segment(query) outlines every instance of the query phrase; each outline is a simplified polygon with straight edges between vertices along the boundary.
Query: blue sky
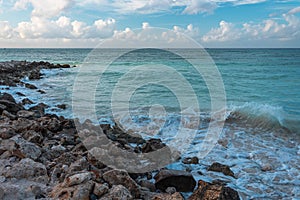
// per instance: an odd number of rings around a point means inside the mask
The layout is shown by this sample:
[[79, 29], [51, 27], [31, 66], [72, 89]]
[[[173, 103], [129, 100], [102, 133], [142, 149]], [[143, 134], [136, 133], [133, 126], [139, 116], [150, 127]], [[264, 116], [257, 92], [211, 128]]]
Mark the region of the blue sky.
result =
[[122, 37], [130, 38], [130, 34], [136, 29], [141, 28], [145, 29], [151, 27], [167, 28], [174, 32], [178, 32], [188, 35], [205, 47], [217, 47], [221, 48], [232, 47], [300, 47], [300, 0], [294, 0], [117, 0], [61, 0], [57, 1], [49, 0], [0, 0], [0, 47], [93, 47], [104, 39]]

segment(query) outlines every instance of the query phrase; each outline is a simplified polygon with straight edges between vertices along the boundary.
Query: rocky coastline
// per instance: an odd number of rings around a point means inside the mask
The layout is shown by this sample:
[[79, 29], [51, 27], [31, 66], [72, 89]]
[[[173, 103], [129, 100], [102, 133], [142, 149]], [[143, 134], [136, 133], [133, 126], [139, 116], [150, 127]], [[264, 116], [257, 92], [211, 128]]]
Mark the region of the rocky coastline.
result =
[[[68, 199], [89, 200], [101, 199], [110, 200], [141, 199], [170, 200], [181, 199], [197, 200], [239, 199], [238, 192], [227, 186], [224, 182], [216, 180], [211, 183], [200, 180], [195, 180], [192, 174], [186, 171], [173, 170], [165, 168], [146, 173], [129, 173], [125, 170], [113, 169], [91, 155], [83, 143], [80, 131], [76, 127], [77, 119], [69, 119], [44, 112], [47, 105], [42, 102], [33, 102], [24, 96], [22, 102], [17, 102], [13, 96], [2, 90], [0, 94], [0, 199]], [[43, 92], [42, 88], [38, 88], [34, 85], [22, 82], [22, 78], [27, 77], [31, 80], [44, 78], [41, 69], [69, 68], [72, 66], [66, 64], [62, 65], [42, 62], [10, 61], [0, 63], [0, 85], [5, 85], [7, 90], [11, 87], [19, 86]], [[101, 127], [105, 137], [121, 149], [135, 153], [149, 153], [165, 147], [161, 140], [157, 139], [144, 140], [138, 137], [133, 137], [125, 132], [119, 125], [112, 127], [108, 125], [95, 125], [87, 120], [80, 125], [95, 128]], [[208, 170], [215, 171], [234, 178], [233, 173], [228, 166], [217, 163], [212, 163]], [[198, 164], [199, 160], [195, 158], [180, 158], [185, 165]], [[61, 110], [67, 106], [61, 102], [57, 102]], [[189, 192], [189, 196], [185, 198], [182, 194]], [[135, 147], [130, 146], [129, 143], [136, 143]], [[28, 109], [24, 108], [26, 104], [30, 105]], [[24, 95], [20, 92], [19, 96]], [[89, 132], [84, 134], [93, 134]]]

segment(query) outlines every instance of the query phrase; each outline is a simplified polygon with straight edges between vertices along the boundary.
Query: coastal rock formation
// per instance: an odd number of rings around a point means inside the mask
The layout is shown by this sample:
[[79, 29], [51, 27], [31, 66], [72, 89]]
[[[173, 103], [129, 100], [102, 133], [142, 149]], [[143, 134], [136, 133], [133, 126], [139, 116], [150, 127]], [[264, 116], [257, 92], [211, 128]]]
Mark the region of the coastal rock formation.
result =
[[231, 170], [229, 166], [225, 165], [215, 162], [216, 163], [213, 163], [210, 167], [209, 165], [208, 171], [222, 172], [225, 175], [235, 177], [234, 174]]

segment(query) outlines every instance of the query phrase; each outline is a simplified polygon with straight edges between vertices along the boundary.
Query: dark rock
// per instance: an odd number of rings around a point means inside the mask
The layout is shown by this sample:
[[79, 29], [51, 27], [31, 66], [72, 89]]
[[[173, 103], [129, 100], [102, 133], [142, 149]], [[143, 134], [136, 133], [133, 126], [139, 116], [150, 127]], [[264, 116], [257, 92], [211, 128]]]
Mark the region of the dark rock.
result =
[[0, 94], [0, 100], [5, 100], [16, 104], [16, 102], [13, 96], [7, 93], [2, 93], [4, 94]]
[[34, 102], [27, 98], [26, 98], [21, 101], [22, 105], [30, 104], [34, 104]]
[[147, 188], [152, 192], [155, 192], [156, 190], [155, 184], [147, 180], [141, 180], [137, 183], [142, 187]]
[[21, 106], [12, 101], [4, 100], [0, 100], [0, 105], [4, 105], [6, 108], [5, 107], [6, 111], [7, 111], [13, 114], [16, 114], [19, 110], [23, 110], [25, 109]]
[[39, 90], [41, 89], [38, 90], [36, 91], [42, 94], [46, 94], [47, 93], [43, 90]]
[[16, 133], [14, 129], [10, 127], [0, 127], [0, 138], [4, 139], [8, 139], [16, 135]]
[[60, 104], [56, 106], [56, 107], [61, 109], [64, 110], [66, 109], [67, 105], [65, 104]]
[[16, 115], [14, 115], [9, 112], [5, 110], [2, 112], [2, 116], [5, 117], [9, 118], [11, 120], [15, 120], [17, 118]]
[[36, 105], [29, 108], [29, 111], [34, 111], [36, 113], [36, 117], [39, 117], [44, 116], [45, 112], [45, 108], [49, 108], [47, 107], [49, 106], [43, 103], [40, 103]]
[[103, 175], [103, 179], [111, 185], [122, 185], [126, 187], [135, 198], [139, 198], [140, 194], [139, 193], [139, 187], [135, 181], [130, 177], [126, 171], [120, 170], [111, 170], [109, 171], [104, 173]]
[[156, 182], [155, 183], [156, 188], [162, 191], [165, 191], [168, 187], [172, 187], [176, 188], [176, 191], [181, 192], [189, 192], [193, 191], [196, 185], [196, 182], [191, 173], [185, 172], [186, 171], [172, 170], [167, 170], [166, 169], [159, 171], [154, 177]]
[[207, 183], [207, 182], [200, 180], [198, 183], [198, 187], [188, 199], [189, 200], [238, 200], [240, 199], [237, 191], [236, 191], [229, 187], [223, 186], [225, 185]]
[[147, 153], [155, 151], [159, 149], [161, 149], [166, 146], [160, 139], [151, 139], [147, 141], [146, 142], [141, 148], [141, 150], [143, 153]]
[[187, 164], [198, 164], [199, 163], [199, 159], [196, 157], [191, 157], [193, 158], [190, 157], [186, 157], [188, 158], [184, 158], [182, 161], [182, 163]]
[[231, 176], [235, 178], [234, 174], [231, 170], [229, 166], [225, 165], [224, 165], [216, 162], [212, 164], [208, 169], [208, 171], [222, 172], [224, 175]]
[[24, 94], [20, 92], [16, 92], [17, 95], [20, 96], [27, 96], [25, 95]]
[[39, 69], [35, 69], [37, 70], [33, 70], [28, 77], [30, 81], [31, 80], [36, 80], [40, 79], [42, 74], [41, 74]]
[[[14, 149], [10, 150], [13, 151], [19, 151], [23, 154], [28, 158], [30, 158], [34, 160], [37, 160], [41, 154], [41, 148], [36, 145], [23, 139], [20, 135], [17, 135], [9, 139], [15, 142]], [[12, 145], [11, 147], [13, 147]]]
[[35, 85], [27, 83], [25, 83], [25, 87], [29, 89], [38, 89]]

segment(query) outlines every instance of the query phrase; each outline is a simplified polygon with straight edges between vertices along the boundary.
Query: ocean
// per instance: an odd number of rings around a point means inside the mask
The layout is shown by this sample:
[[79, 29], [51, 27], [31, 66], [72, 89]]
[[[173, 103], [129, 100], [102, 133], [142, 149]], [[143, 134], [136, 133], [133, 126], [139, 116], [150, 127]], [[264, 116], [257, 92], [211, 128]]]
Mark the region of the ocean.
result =
[[[174, 145], [174, 138], [179, 130], [183, 119], [185, 129], [197, 131], [191, 140], [186, 140], [187, 146], [182, 153], [182, 157], [190, 157], [199, 155], [202, 142], [205, 141], [208, 128], [213, 122], [211, 117], [214, 110], [212, 98], [221, 99], [219, 88], [224, 89], [226, 107], [222, 107], [226, 121], [215, 141], [213, 148], [201, 158], [199, 165], [186, 166], [180, 162], [170, 163], [169, 168], [188, 170], [192, 172], [196, 179], [202, 179], [208, 181], [219, 179], [227, 182], [229, 186], [237, 190], [243, 199], [283, 199], [300, 198], [300, 62], [300, 49], [206, 49], [207, 55], [199, 54], [198, 49], [179, 49], [171, 50], [151, 49], [129, 50], [126, 54], [112, 58], [120, 54], [120, 49], [99, 49], [91, 54], [92, 49], [0, 49], [0, 61], [18, 60], [37, 61], [45, 61], [79, 66], [69, 69], [42, 70], [44, 78], [40, 80], [31, 81], [25, 78], [24, 82], [32, 83], [47, 93], [43, 94], [21, 87], [12, 88], [6, 90], [2, 87], [2, 91], [13, 93], [20, 101], [23, 97], [17, 97], [16, 92], [21, 92], [36, 103], [42, 101], [50, 106], [47, 111], [68, 117], [88, 118], [89, 113], [80, 114], [73, 109], [79, 97], [82, 104], [94, 106], [96, 120], [101, 123], [109, 123], [113, 124], [116, 120], [123, 125], [126, 130], [137, 132], [144, 137], [155, 137], [160, 138], [169, 145]], [[219, 162], [230, 166], [237, 178], [225, 176], [219, 173], [207, 171], [207, 167], [213, 162]], [[183, 114], [188, 112], [199, 117], [201, 123], [195, 127], [190, 124], [192, 120], [186, 115], [182, 118]], [[207, 75], [199, 73], [191, 63], [202, 66], [206, 69]], [[206, 68], [208, 55], [218, 73], [213, 73], [213, 69]], [[85, 92], [91, 90], [92, 96], [75, 96], [81, 89], [84, 94], [91, 94]], [[199, 107], [199, 111], [191, 105], [187, 106], [193, 98]], [[62, 103], [67, 104], [67, 110], [59, 109], [55, 106]], [[129, 112], [122, 112], [124, 108], [128, 108]], [[214, 89], [214, 82], [219, 89]]]

